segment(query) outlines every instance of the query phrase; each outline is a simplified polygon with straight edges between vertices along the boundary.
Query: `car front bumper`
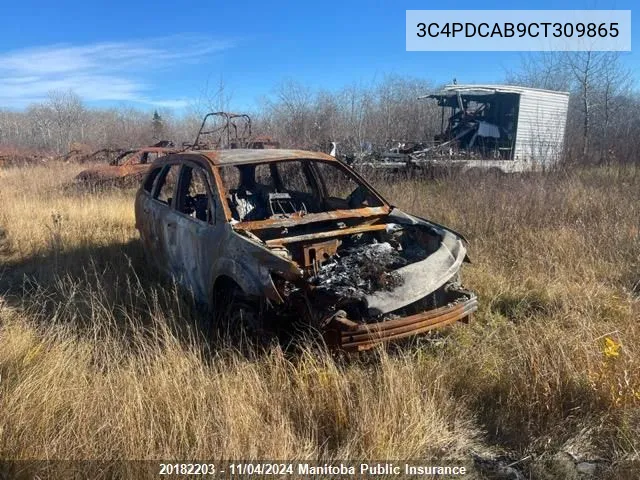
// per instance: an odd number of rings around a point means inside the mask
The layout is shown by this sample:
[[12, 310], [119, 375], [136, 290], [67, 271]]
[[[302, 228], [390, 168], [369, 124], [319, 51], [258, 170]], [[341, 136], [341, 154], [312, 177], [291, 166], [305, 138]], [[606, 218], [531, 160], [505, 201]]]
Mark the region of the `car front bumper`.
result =
[[343, 350], [352, 352], [368, 350], [379, 344], [398, 340], [425, 333], [431, 330], [441, 328], [461, 320], [467, 319], [478, 307], [478, 300], [476, 295], [466, 291], [466, 296], [462, 299], [451, 304], [405, 317], [368, 324], [360, 324], [343, 317], [334, 318], [325, 328], [324, 335], [327, 344]]

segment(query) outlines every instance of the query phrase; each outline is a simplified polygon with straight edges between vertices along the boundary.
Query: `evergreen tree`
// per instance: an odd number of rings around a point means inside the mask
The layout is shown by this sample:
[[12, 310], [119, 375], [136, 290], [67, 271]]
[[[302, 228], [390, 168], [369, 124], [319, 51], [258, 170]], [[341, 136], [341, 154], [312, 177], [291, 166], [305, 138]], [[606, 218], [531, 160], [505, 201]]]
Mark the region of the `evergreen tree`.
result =
[[156, 140], [161, 140], [164, 135], [164, 123], [162, 118], [156, 110], [153, 115], [152, 124], [152, 128], [153, 138]]

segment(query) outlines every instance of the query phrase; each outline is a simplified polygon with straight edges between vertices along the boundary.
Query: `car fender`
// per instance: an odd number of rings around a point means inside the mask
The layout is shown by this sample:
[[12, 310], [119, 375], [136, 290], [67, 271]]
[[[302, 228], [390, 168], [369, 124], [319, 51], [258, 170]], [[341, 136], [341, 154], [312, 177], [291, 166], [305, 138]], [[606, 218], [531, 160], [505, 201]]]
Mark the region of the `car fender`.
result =
[[216, 283], [222, 277], [226, 277], [232, 280], [242, 289], [245, 294], [258, 297], [264, 297], [279, 303], [283, 301], [278, 293], [272, 280], [269, 269], [262, 266], [250, 265], [240, 260], [233, 259], [228, 257], [219, 259], [215, 264], [213, 278], [211, 284], [210, 298], [213, 298]]

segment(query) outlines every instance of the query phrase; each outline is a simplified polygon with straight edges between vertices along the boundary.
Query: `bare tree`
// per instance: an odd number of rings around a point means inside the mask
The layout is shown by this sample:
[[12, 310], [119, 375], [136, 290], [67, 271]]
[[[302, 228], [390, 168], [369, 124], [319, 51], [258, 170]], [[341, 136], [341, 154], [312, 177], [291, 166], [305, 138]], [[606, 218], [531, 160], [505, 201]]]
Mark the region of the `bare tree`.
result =
[[572, 83], [571, 74], [567, 69], [561, 53], [556, 52], [541, 52], [537, 53], [523, 53], [520, 57], [520, 64], [514, 69], [507, 70], [505, 80], [507, 84], [511, 84], [544, 89], [560, 91], [566, 91], [570, 90]]
[[585, 159], [589, 158], [589, 153], [591, 126], [592, 108], [594, 101], [595, 84], [602, 72], [603, 62], [603, 55], [599, 52], [585, 51], [587, 52], [571, 52], [563, 55], [563, 59], [572, 75], [576, 84], [580, 97], [580, 101], [582, 117], [582, 157]]
[[631, 75], [622, 63], [618, 52], [605, 52], [584, 51], [580, 52], [544, 52], [537, 54], [529, 54], [522, 57], [519, 69], [507, 73], [507, 82], [533, 87], [570, 91], [571, 95], [566, 141], [568, 157], [584, 162], [606, 159], [614, 148], [612, 141], [613, 131], [623, 119], [620, 115], [622, 105], [631, 98]]
[[50, 117], [55, 129], [55, 150], [59, 152], [67, 151], [72, 138], [76, 138], [79, 142], [84, 140], [84, 119], [85, 109], [79, 96], [72, 91], [50, 91], [44, 106], [46, 113]]
[[630, 71], [621, 64], [619, 52], [607, 52], [604, 56], [601, 74], [601, 78], [596, 86], [596, 91], [601, 103], [600, 107], [601, 112], [600, 119], [601, 126], [600, 133], [597, 137], [600, 141], [600, 161], [607, 161], [610, 155], [615, 156], [615, 148], [613, 142], [613, 135], [616, 123], [628, 121], [629, 117], [619, 116], [623, 105], [629, 101], [631, 94], [632, 79]]

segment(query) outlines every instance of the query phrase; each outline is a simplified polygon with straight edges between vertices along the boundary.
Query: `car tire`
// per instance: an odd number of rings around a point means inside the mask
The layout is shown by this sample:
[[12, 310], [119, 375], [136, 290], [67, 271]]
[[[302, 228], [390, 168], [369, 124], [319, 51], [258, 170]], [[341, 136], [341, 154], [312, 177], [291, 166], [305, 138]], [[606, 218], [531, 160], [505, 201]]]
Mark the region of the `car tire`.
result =
[[235, 341], [248, 340], [259, 344], [264, 342], [267, 337], [264, 325], [264, 315], [259, 300], [245, 294], [238, 285], [229, 285], [219, 290], [215, 296], [213, 313], [215, 325], [222, 334], [230, 340]]

